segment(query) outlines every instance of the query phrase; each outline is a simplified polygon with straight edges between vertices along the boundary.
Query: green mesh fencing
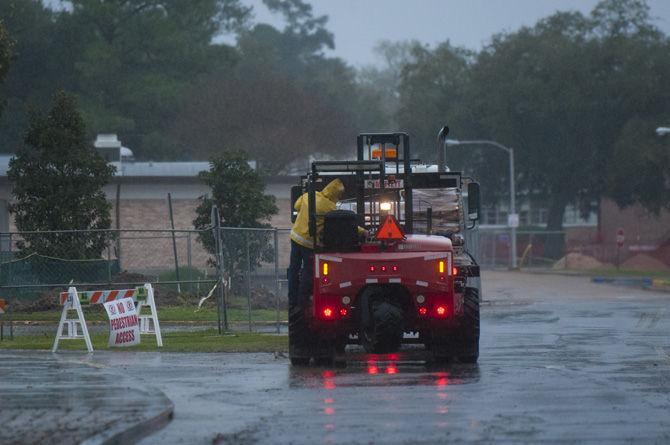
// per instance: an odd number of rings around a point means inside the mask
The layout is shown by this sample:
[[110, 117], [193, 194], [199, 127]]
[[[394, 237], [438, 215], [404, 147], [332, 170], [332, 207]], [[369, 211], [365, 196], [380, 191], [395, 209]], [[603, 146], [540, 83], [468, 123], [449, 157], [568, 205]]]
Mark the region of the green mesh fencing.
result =
[[15, 291], [23, 296], [38, 296], [41, 290], [33, 288], [22, 288], [23, 286], [38, 285], [56, 285], [64, 283], [107, 283], [111, 282], [112, 277], [119, 273], [120, 269], [118, 260], [95, 259], [87, 260], [69, 260], [33, 254], [26, 257], [9, 259], [14, 254], [9, 252], [3, 252], [1, 257], [3, 261], [0, 265], [0, 287], [16, 287]]

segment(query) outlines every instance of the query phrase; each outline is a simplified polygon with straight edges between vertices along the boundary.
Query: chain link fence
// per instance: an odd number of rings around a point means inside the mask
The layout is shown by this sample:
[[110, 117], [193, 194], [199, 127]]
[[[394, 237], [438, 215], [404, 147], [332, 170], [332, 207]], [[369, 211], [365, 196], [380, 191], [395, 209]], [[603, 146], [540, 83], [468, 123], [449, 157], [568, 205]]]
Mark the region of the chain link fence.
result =
[[[196, 311], [199, 303], [216, 285], [220, 292], [212, 292], [200, 310], [209, 314], [192, 317], [213, 323], [222, 317], [228, 329], [279, 332], [286, 318], [287, 300], [286, 272], [290, 249], [287, 230], [271, 228], [253, 229], [220, 228], [223, 268], [219, 268], [214, 241], [216, 230], [121, 230], [0, 233], [0, 298], [7, 300], [12, 311], [58, 311], [56, 295], [72, 285], [81, 290], [127, 288], [151, 282], [156, 288], [158, 308], [173, 307]], [[217, 317], [212, 317], [213, 310], [217, 312]]]
[[[562, 231], [517, 230], [517, 259], [519, 267], [532, 268], [544, 267], [543, 268], [551, 267], [566, 254], [566, 233]], [[467, 232], [467, 244], [470, 250], [483, 268], [509, 268], [511, 264], [511, 232], [509, 228], [480, 228]]]
[[[670, 239], [666, 236], [658, 238], [638, 238], [619, 245], [613, 240], [607, 241], [599, 240], [595, 230], [572, 233], [568, 230], [562, 231], [530, 230], [517, 230], [517, 257], [519, 268], [546, 268], [572, 270], [598, 270], [615, 268], [648, 272], [659, 271], [666, 271], [670, 269]], [[511, 231], [507, 228], [480, 228], [466, 233], [469, 249], [484, 268], [510, 268], [511, 240]]]
[[281, 324], [285, 321], [288, 308], [288, 295], [286, 273], [290, 258], [289, 230], [273, 228], [235, 228], [221, 227], [221, 239], [223, 258], [223, 281], [226, 287], [225, 296], [227, 307], [234, 311], [245, 311], [246, 325], [249, 331], [267, 331], [270, 326], [279, 333]]

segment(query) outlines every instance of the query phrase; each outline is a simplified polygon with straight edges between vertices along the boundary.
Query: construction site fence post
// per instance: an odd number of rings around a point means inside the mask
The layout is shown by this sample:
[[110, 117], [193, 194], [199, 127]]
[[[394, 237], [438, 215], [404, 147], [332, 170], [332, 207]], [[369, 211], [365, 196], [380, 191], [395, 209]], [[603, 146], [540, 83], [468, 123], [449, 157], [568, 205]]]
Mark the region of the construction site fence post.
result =
[[247, 306], [248, 314], [248, 329], [250, 333], [252, 330], [252, 314], [251, 291], [251, 260], [250, 251], [249, 232], [245, 231], [244, 235], [245, 243], [245, 253], [246, 281]]
[[217, 326], [219, 335], [223, 333], [222, 326], [222, 313], [223, 311], [225, 321], [225, 306], [223, 305], [224, 295], [223, 290], [224, 286], [222, 257], [221, 250], [222, 243], [221, 239], [220, 218], [218, 208], [214, 205], [211, 211], [211, 219], [215, 248], [218, 277], [219, 291], [217, 294]]

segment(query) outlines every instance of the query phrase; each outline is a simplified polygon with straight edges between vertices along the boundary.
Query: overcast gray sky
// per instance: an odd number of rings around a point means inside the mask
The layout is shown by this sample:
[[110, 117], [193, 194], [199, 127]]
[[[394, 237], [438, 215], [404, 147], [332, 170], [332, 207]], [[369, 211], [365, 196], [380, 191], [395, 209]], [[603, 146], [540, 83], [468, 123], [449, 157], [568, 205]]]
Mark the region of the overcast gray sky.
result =
[[[329, 15], [328, 29], [334, 33], [336, 46], [334, 54], [357, 66], [374, 63], [373, 47], [381, 40], [402, 40], [415, 39], [431, 45], [448, 39], [455, 45], [478, 49], [495, 33], [503, 31], [513, 31], [524, 25], [532, 25], [539, 19], [559, 10], [577, 10], [587, 14], [597, 4], [599, 0], [308, 0], [313, 6], [315, 15]], [[656, 25], [670, 35], [670, 0], [648, 0], [652, 16], [656, 17]], [[273, 17], [262, 4], [262, 0], [245, 0], [255, 8], [256, 20], [279, 24], [277, 17]]]

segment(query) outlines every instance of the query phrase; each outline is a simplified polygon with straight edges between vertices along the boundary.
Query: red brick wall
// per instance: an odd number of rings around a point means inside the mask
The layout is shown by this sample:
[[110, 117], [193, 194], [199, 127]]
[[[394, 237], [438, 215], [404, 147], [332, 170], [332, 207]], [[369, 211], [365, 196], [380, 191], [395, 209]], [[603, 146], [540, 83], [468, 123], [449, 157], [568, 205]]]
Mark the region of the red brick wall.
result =
[[602, 238], [605, 243], [614, 243], [616, 240], [616, 232], [619, 227], [623, 228], [625, 233], [626, 243], [632, 244], [661, 242], [670, 238], [670, 212], [663, 211], [656, 215], [647, 211], [639, 205], [632, 206], [625, 209], [620, 209], [612, 200], [603, 200], [601, 204], [601, 234]]

